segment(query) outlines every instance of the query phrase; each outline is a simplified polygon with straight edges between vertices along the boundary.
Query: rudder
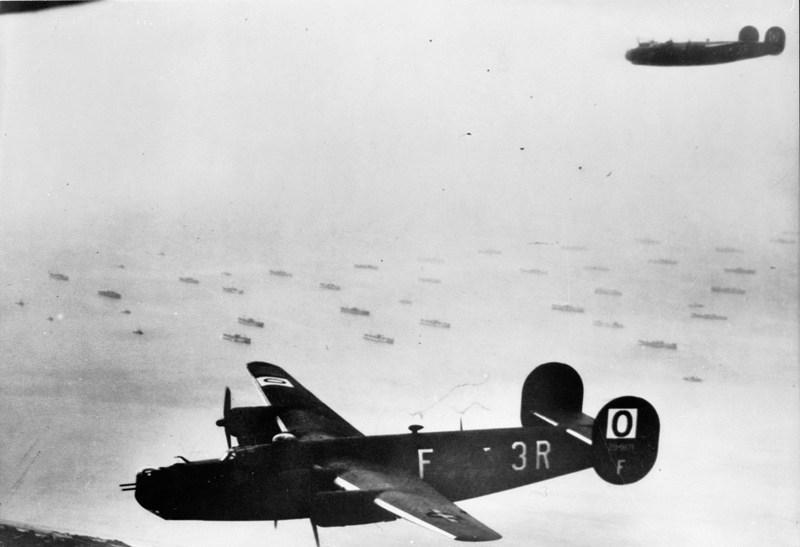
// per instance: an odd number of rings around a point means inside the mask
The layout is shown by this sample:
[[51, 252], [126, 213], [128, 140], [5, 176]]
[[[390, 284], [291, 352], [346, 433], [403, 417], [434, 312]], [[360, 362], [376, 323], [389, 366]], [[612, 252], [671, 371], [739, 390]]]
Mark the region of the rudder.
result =
[[538, 425], [534, 412], [576, 413], [580, 415], [582, 411], [583, 393], [583, 384], [579, 374], [571, 366], [556, 362], [550, 362], [538, 366], [527, 377], [523, 385], [521, 401], [521, 420], [523, 427]]
[[658, 414], [652, 405], [644, 399], [632, 396], [624, 396], [612, 400], [601, 409], [594, 422], [592, 430], [592, 446], [595, 472], [609, 483], [621, 485], [636, 482], [645, 476], [653, 466], [657, 457], [660, 426]]

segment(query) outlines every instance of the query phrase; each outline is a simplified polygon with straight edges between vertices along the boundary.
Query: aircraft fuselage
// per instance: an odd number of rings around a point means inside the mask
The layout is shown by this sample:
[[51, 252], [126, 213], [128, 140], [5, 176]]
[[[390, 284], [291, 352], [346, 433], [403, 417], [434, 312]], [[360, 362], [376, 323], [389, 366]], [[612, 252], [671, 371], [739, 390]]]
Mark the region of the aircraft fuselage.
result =
[[313, 517], [321, 526], [365, 523], [394, 519], [392, 515], [381, 510], [371, 502], [380, 491], [349, 491], [337, 476], [337, 465], [356, 460], [365, 465], [388, 466], [424, 480], [445, 496], [454, 501], [485, 495], [593, 467], [590, 440], [577, 438], [564, 430], [547, 426], [425, 433], [280, 442], [230, 450], [224, 459], [180, 463], [164, 468], [143, 470], [136, 477], [136, 498], [143, 507], [165, 519], [224, 520], [278, 520]]

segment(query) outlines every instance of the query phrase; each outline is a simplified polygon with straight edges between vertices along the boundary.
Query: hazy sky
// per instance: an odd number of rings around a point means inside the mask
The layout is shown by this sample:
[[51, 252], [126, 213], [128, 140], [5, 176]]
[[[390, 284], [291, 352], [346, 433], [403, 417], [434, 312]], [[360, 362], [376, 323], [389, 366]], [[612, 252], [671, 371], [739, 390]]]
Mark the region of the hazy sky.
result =
[[[218, 341], [227, 320], [245, 312], [271, 320], [269, 344], [253, 344], [251, 358], [308, 366], [296, 374], [346, 417], [367, 433], [402, 432], [409, 409], [420, 408], [448, 383], [493, 374], [484, 391], [487, 425], [510, 425], [518, 415], [517, 385], [531, 363], [582, 356], [594, 404], [623, 390], [652, 395], [671, 436], [663, 441], [664, 472], [618, 498], [584, 488], [585, 477], [564, 478], [564, 489], [531, 489], [481, 506], [479, 518], [527, 541], [527, 525], [555, 545], [573, 529], [606, 532], [618, 525], [632, 544], [644, 536], [664, 545], [760, 538], [764, 518], [779, 538], [796, 537], [797, 483], [795, 427], [797, 423], [796, 247], [769, 245], [771, 239], [798, 229], [798, 2], [518, 2], [411, 1], [105, 2], [0, 18], [0, 349], [1, 394], [13, 401], [0, 430], [14, 438], [13, 457], [0, 453], [0, 484], [14, 484], [19, 493], [1, 500], [4, 512], [83, 527], [80, 531], [142, 539], [141, 545], [169, 545], [168, 529], [185, 545], [210, 532], [222, 546], [231, 527], [163, 522], [108, 488], [178, 453], [202, 458], [221, 454], [222, 439], [214, 427], [224, 385], [234, 385], [237, 404], [256, 404], [238, 349]], [[535, 248], [554, 272], [538, 292], [507, 274], [532, 265], [532, 240], [596, 244], [626, 294], [637, 292], [623, 310], [631, 339], [614, 344], [588, 324], [588, 331], [551, 317], [549, 303], [595, 286], [577, 258]], [[783, 54], [719, 66], [668, 68], [633, 66], [623, 56], [638, 40], [734, 40], [743, 25], [784, 27], [788, 39]], [[759, 274], [738, 318], [715, 331], [687, 323], [685, 306], [721, 275], [706, 253], [717, 244], [745, 248]], [[351, 283], [359, 299], [383, 303], [387, 324], [401, 333], [393, 352], [378, 362], [352, 328], [322, 304], [317, 285], [336, 273]], [[419, 347], [401, 343], [406, 317], [393, 307], [409, 285], [434, 312], [450, 311], [459, 322], [448, 344]], [[175, 279], [195, 271], [210, 276], [230, 267], [252, 287], [235, 305], [223, 299], [204, 277], [198, 297], [182, 298]], [[149, 322], [139, 345], [117, 311], [85, 297], [111, 281], [140, 307], [128, 320]], [[687, 338], [689, 348], [644, 370], [634, 333], [658, 338], [660, 332]], [[354, 400], [346, 385], [322, 381], [329, 362], [366, 373], [377, 401]], [[661, 239], [682, 265], [650, 277], [635, 238]], [[689, 374], [702, 363], [718, 398], [695, 395], [668, 366]], [[402, 256], [371, 282], [355, 277], [350, 264], [379, 258]], [[383, 539], [380, 526], [325, 533], [345, 544]], [[263, 271], [278, 267], [298, 268], [293, 291], [278, 289]], [[416, 286], [419, 271], [438, 268], [452, 277], [437, 288]], [[306, 524], [289, 524], [274, 541], [311, 542]], [[496, 263], [476, 262], [476, 247], [509, 246]], [[740, 423], [730, 420], [730, 401], [761, 404]], [[69, 267], [72, 281], [55, 288], [44, 272]], [[416, 263], [445, 249], [457, 257], [443, 266]], [[42, 322], [54, 309], [65, 313], [41, 338]], [[260, 541], [266, 529], [263, 524], [236, 526]], [[386, 545], [408, 544], [402, 528], [387, 535]], [[770, 411], [776, 420], [766, 429], [758, 413]], [[22, 310], [12, 302], [23, 297], [33, 302]], [[81, 505], [63, 502], [87, 491]], [[753, 362], [774, 375], [743, 368]], [[718, 436], [696, 450], [710, 430]], [[528, 520], [534, 511], [554, 518]]]
[[[65, 229], [107, 222], [121, 211], [134, 212], [143, 222], [189, 220], [196, 224], [274, 228], [292, 238], [299, 231], [334, 233], [362, 230], [392, 233], [413, 230], [482, 234], [533, 229], [582, 234], [616, 226], [622, 231], [721, 230], [760, 231], [764, 218], [785, 217], [788, 230], [796, 222], [798, 34], [796, 2], [766, 4], [705, 2], [613, 3], [468, 2], [322, 3], [107, 2], [84, 7], [5, 17], [1, 23], [3, 225], [57, 224]], [[781, 56], [705, 68], [653, 68], [632, 66], [622, 56], [638, 39], [734, 39], [745, 23], [764, 31], [776, 23], [787, 31], [787, 48]], [[132, 229], [128, 220], [109, 229], [123, 232]]]

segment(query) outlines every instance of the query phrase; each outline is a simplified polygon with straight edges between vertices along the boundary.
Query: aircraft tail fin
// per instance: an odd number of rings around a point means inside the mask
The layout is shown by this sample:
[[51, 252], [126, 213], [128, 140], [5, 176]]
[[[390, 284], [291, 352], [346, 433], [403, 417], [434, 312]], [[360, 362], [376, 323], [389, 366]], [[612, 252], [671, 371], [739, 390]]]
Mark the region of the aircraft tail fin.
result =
[[579, 375], [571, 366], [556, 362], [549, 362], [536, 367], [527, 377], [523, 385], [521, 407], [521, 422], [524, 427], [541, 425], [544, 423], [565, 429], [567, 433], [577, 438], [587, 444], [591, 444], [593, 418], [582, 412], [583, 394], [583, 384]]
[[776, 27], [769, 28], [765, 36], [765, 42], [774, 45], [775, 49], [772, 53], [774, 55], [780, 54], [784, 50], [785, 44], [785, 34], [784, 30], [780, 27]]
[[636, 482], [646, 475], [654, 465], [657, 456], [660, 427], [659, 417], [653, 406], [644, 399], [632, 396], [624, 396], [612, 400], [601, 409], [593, 423], [592, 432], [592, 446], [594, 466], [596, 473], [607, 482], [620, 485]]

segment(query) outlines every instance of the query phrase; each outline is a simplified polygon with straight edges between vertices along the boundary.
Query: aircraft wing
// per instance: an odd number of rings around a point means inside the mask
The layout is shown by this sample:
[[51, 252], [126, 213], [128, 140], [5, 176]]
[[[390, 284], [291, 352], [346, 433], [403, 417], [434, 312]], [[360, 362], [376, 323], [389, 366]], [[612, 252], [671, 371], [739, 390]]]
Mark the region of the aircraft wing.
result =
[[484, 525], [421, 479], [402, 471], [378, 465], [355, 461], [329, 463], [329, 467], [337, 472], [336, 484], [346, 490], [364, 490], [381, 492], [374, 498], [374, 503], [388, 512], [428, 529], [434, 530], [452, 539], [463, 541], [487, 541], [500, 539], [501, 535]]
[[281, 429], [289, 432], [299, 439], [309, 440], [342, 437], [363, 436], [360, 432], [332, 410], [279, 366], [263, 362], [251, 362], [246, 366], [260, 388], [267, 403], [274, 407]]

